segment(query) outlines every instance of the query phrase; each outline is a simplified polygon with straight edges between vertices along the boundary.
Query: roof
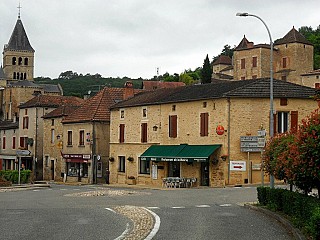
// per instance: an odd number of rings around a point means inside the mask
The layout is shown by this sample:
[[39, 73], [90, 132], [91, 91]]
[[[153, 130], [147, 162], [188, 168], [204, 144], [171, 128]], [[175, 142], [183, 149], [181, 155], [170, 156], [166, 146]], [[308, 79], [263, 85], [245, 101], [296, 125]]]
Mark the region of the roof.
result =
[[185, 86], [185, 83], [181, 82], [170, 82], [152, 81], [143, 81], [143, 87], [141, 87], [145, 90], [151, 90], [163, 88], [173, 88], [181, 86]]
[[122, 101], [123, 99], [125, 88], [111, 88], [105, 87], [94, 96], [88, 99], [77, 109], [74, 112], [67, 116], [65, 118], [62, 122], [65, 123], [85, 122], [88, 121], [110, 121], [110, 107], [116, 103]]
[[34, 52], [34, 50], [31, 45], [29, 41], [25, 30], [23, 26], [22, 22], [20, 18], [18, 18], [12, 34], [10, 38], [9, 42], [6, 46], [5, 44], [5, 50], [27, 51]]
[[302, 34], [293, 27], [283, 38], [276, 40], [274, 45], [286, 44], [291, 43], [299, 43], [311, 45], [313, 44], [307, 40]]
[[6, 79], [3, 69], [2, 64], [0, 67], [0, 79]]
[[213, 65], [220, 65], [218, 64], [230, 65], [232, 64], [232, 60], [229, 56], [223, 55], [219, 55], [219, 56], [213, 63]]
[[300, 75], [302, 76], [317, 75], [319, 75], [320, 73], [320, 69], [316, 69], [316, 70], [303, 74]]
[[195, 161], [204, 162], [208, 161], [210, 156], [221, 146], [220, 144], [212, 145], [194, 145], [182, 144], [180, 145], [152, 145], [140, 156], [141, 160], [150, 161], [186, 161], [191, 162]]
[[47, 114], [42, 117], [46, 119], [51, 118], [55, 118], [64, 117], [69, 115], [73, 112], [78, 108], [79, 108], [81, 104], [80, 102], [78, 106], [73, 105], [73, 106], [68, 105], [64, 105], [60, 106]]
[[7, 121], [0, 121], [0, 130], [13, 129], [18, 129], [19, 127], [19, 122]]
[[36, 107], [49, 107], [56, 108], [63, 105], [76, 106], [77, 106], [81, 103], [85, 101], [84, 100], [80, 98], [72, 96], [57, 96], [43, 95], [39, 95], [20, 105], [19, 107], [20, 109]]
[[43, 88], [40, 85], [36, 84], [32, 81], [26, 80], [20, 80], [16, 81], [11, 81], [9, 82], [9, 86], [14, 87], [24, 87], [39, 88]]
[[42, 87], [44, 90], [44, 92], [49, 93], [61, 93], [61, 89], [60, 89], [59, 85], [49, 84], [38, 84], [38, 86]]
[[[235, 97], [258, 98], [269, 98], [270, 92], [270, 81], [267, 77], [262, 79], [243, 80], [231, 81], [215, 81], [215, 83], [208, 84], [194, 85], [169, 89], [161, 89], [138, 94], [134, 97], [112, 106], [112, 109], [116, 108], [138, 106], [171, 103], [192, 101], [208, 99], [214, 99], [230, 97], [235, 98]], [[274, 79], [274, 98], [279, 98], [283, 97], [292, 98], [308, 98], [311, 96], [315, 95], [315, 89], [295, 84], [281, 80]]]
[[253, 42], [249, 42], [247, 38], [246, 39], [245, 34], [243, 38], [237, 47], [236, 46], [235, 50], [240, 50], [249, 48], [251, 45], [251, 47], [253, 46]]

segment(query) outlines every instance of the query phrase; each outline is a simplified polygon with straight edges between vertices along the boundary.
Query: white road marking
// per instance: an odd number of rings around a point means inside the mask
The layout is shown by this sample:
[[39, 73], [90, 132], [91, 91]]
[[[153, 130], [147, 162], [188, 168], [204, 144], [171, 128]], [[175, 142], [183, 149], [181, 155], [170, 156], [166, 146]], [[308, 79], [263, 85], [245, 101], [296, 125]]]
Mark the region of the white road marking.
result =
[[37, 189], [33, 190], [35, 192], [41, 191]]
[[179, 206], [175, 207], [170, 207], [173, 209], [182, 209], [186, 207], [183, 206]]
[[66, 191], [68, 189], [59, 189], [62, 191]]
[[159, 209], [159, 207], [147, 207], [147, 209]]
[[72, 189], [75, 191], [79, 191], [81, 189]]
[[113, 240], [121, 240], [125, 238], [126, 234], [130, 231], [130, 227], [129, 223], [127, 223], [125, 231], [118, 237], [115, 239]]
[[160, 222], [160, 217], [156, 214], [148, 209], [145, 209], [149, 212], [154, 216], [155, 222], [154, 226], [150, 233], [149, 234], [144, 240], [149, 240], [153, 239], [153, 238], [156, 234], [158, 231], [159, 230], [161, 221]]
[[116, 213], [113, 209], [109, 208], [105, 208], [105, 209], [110, 211], [114, 213]]
[[230, 204], [223, 204], [219, 206], [223, 207], [228, 207], [232, 205]]
[[197, 205], [194, 207], [201, 208], [209, 208], [211, 206], [207, 205]]

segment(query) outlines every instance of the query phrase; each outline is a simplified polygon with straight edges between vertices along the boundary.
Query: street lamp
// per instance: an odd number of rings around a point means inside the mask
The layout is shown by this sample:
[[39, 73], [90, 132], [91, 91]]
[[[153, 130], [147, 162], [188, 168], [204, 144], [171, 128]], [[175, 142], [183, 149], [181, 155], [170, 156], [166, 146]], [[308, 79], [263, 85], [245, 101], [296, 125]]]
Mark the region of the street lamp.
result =
[[[273, 137], [274, 129], [274, 125], [273, 106], [273, 43], [271, 35], [268, 27], [266, 24], [259, 16], [247, 13], [237, 13], [236, 16], [244, 17], [248, 17], [248, 16], [257, 18], [263, 23], [267, 30], [269, 36], [270, 42], [270, 130], [269, 135], [271, 139]], [[270, 176], [270, 187], [273, 188], [274, 188], [274, 177], [272, 173]]]

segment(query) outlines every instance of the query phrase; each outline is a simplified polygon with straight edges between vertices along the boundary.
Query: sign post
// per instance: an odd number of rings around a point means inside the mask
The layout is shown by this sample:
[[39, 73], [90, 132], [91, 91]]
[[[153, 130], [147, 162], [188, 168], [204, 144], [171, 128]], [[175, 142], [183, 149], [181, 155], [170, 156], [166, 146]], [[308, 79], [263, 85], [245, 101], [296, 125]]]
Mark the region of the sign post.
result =
[[21, 185], [21, 156], [28, 156], [32, 153], [28, 150], [18, 150], [17, 149], [16, 154], [18, 158], [18, 185]]

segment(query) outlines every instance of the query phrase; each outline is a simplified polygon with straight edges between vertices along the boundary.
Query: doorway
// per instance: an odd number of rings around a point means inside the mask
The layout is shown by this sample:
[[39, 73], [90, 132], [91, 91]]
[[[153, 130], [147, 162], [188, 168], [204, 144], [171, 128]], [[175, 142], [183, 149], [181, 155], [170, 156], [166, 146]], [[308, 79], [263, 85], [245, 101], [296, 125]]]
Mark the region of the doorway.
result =
[[168, 177], [180, 177], [180, 162], [168, 162]]
[[54, 160], [51, 160], [51, 180], [54, 180]]
[[201, 165], [201, 180], [200, 185], [203, 186], [209, 186], [209, 162], [202, 162]]

